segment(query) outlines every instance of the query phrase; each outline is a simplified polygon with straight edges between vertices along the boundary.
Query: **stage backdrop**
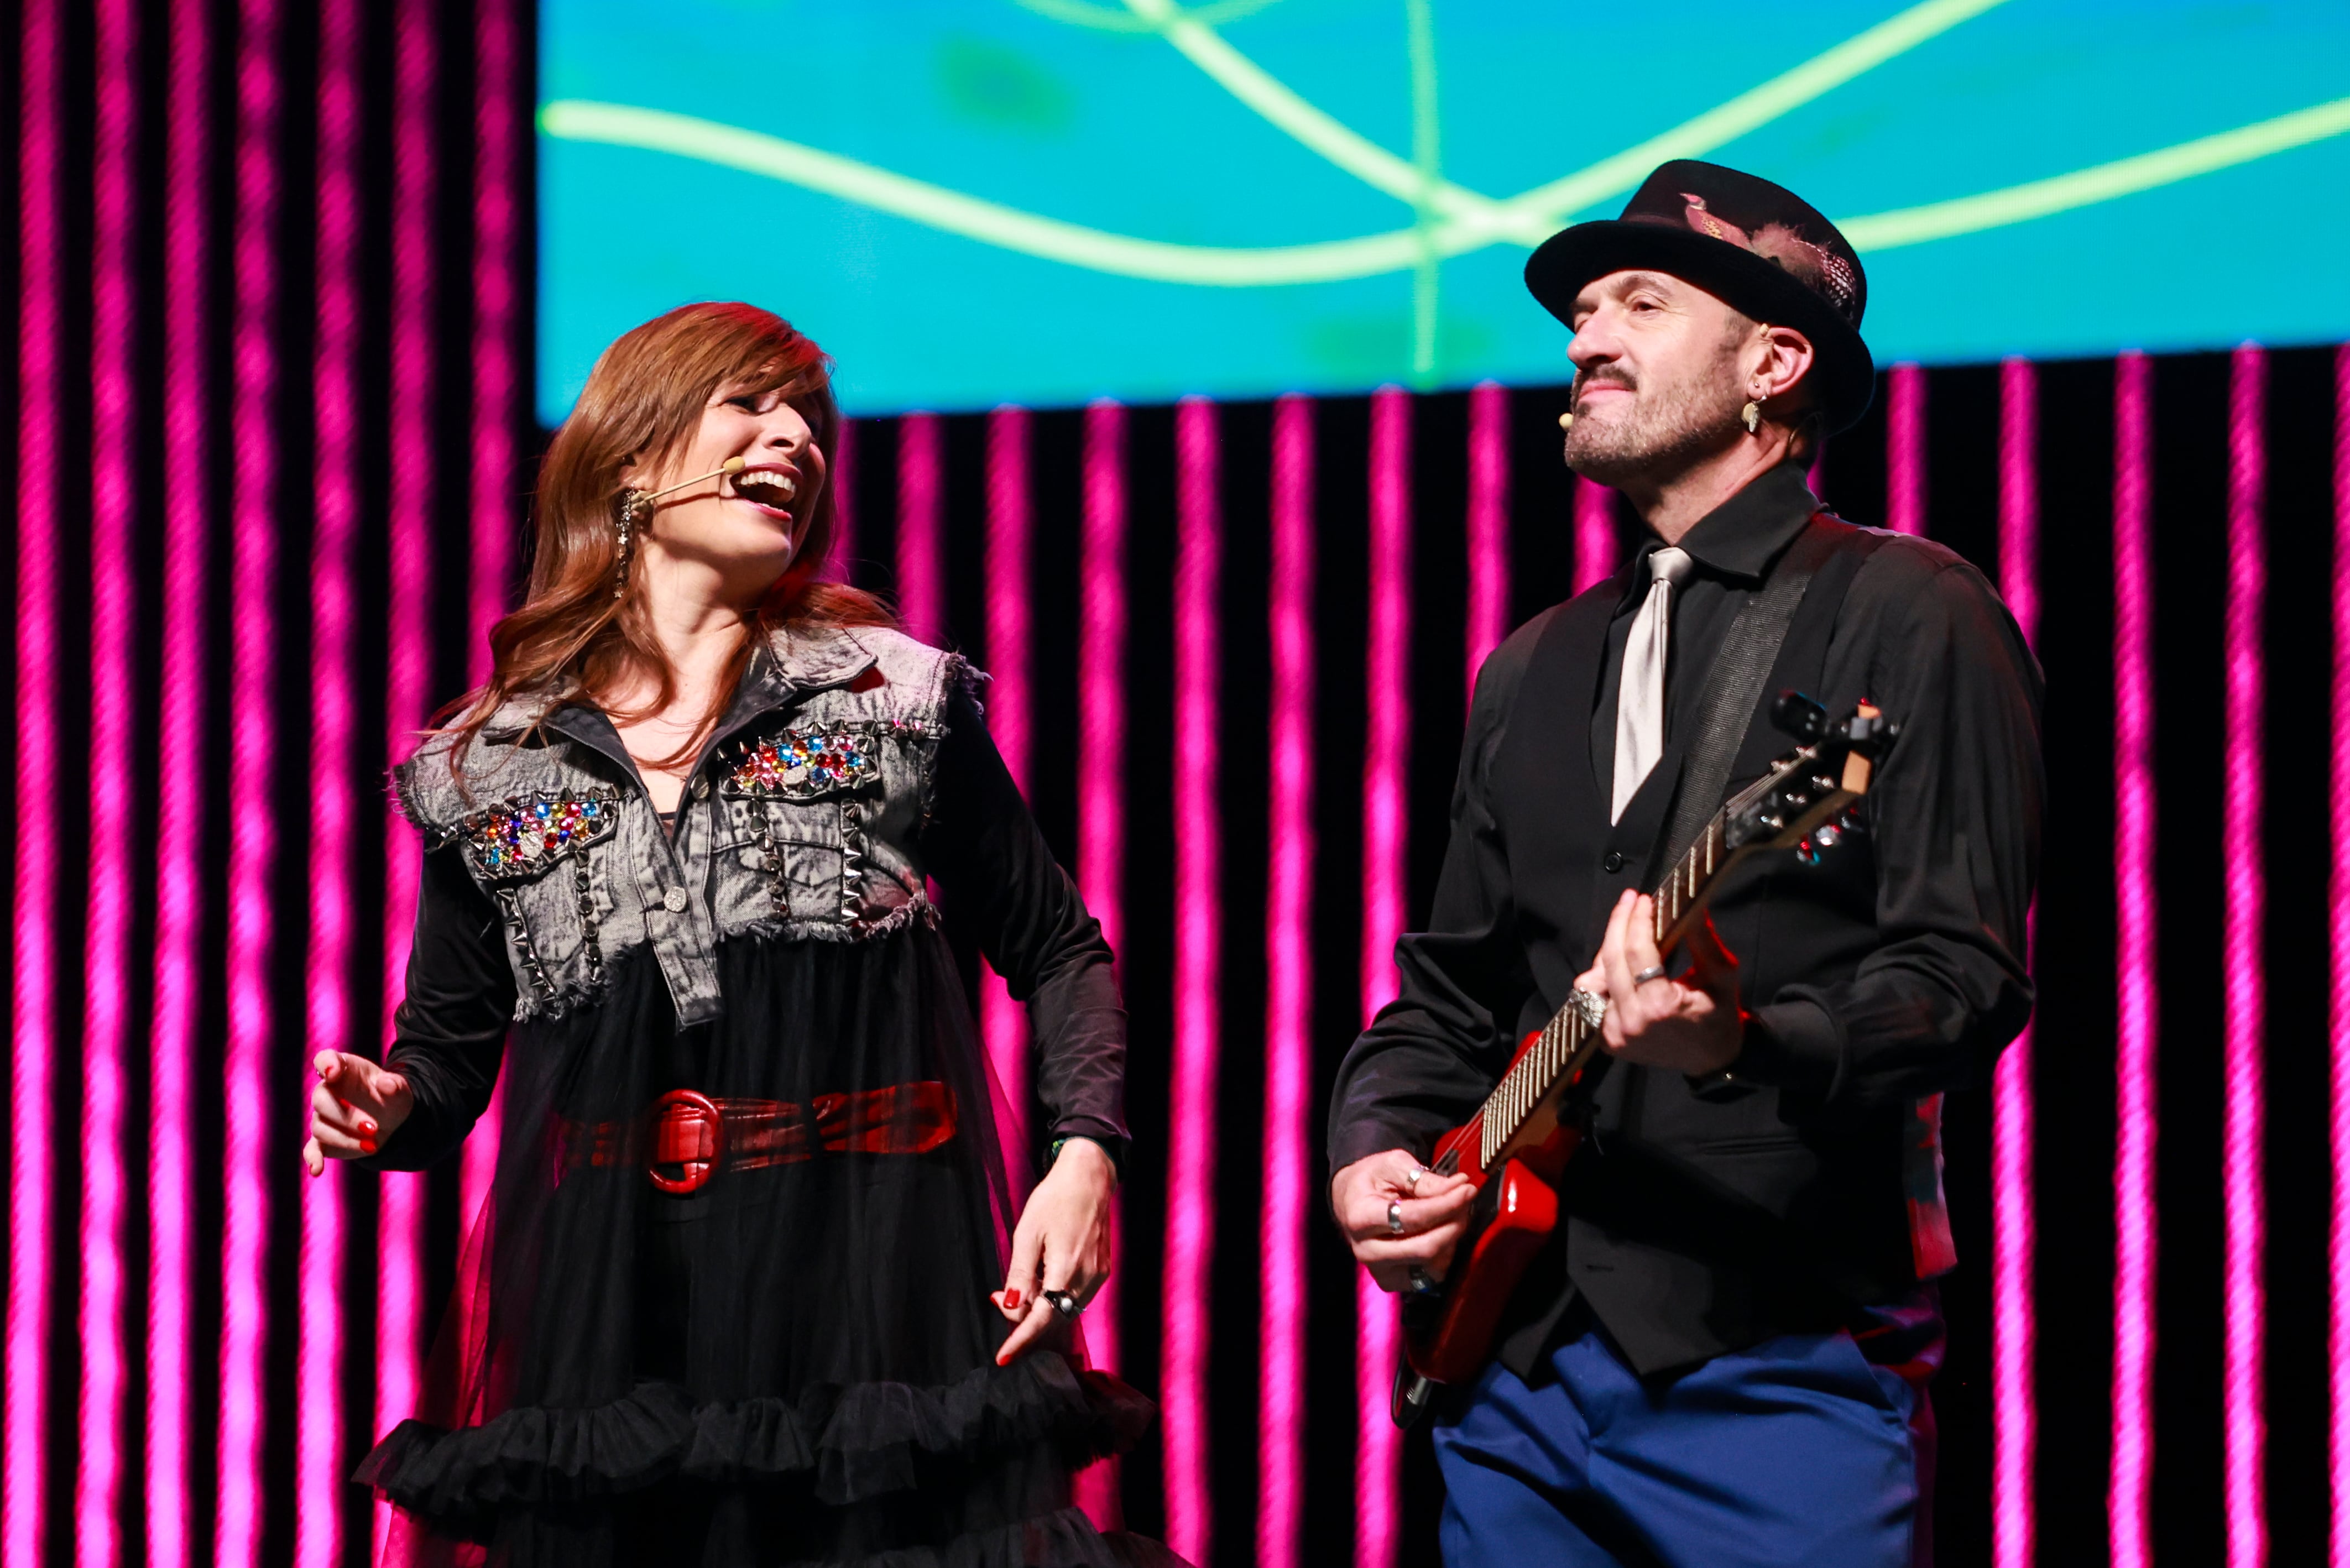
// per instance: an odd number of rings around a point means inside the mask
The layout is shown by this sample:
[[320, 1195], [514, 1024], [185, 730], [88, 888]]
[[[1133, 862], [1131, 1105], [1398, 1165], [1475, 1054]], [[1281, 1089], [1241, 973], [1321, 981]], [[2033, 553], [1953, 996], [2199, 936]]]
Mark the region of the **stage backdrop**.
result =
[[[380, 777], [436, 703], [480, 674], [484, 630], [517, 580], [527, 484], [528, 57], [525, 17], [484, 0], [28, 0], [16, 47], [10, 596], [8, 1220], [0, 1565], [363, 1563], [377, 1519], [345, 1476], [372, 1438], [406, 1413], [495, 1134], [426, 1178], [302, 1179], [296, 1158], [312, 1050], [380, 1045], [404, 955], [418, 845], [388, 812]], [[1869, 421], [1832, 444], [1819, 483], [1849, 516], [1938, 538], [1992, 575], [2046, 663], [2052, 807], [2037, 929], [2043, 1002], [2032, 1038], [1949, 1108], [1961, 1268], [1950, 1280], [1938, 1527], [1944, 1563], [2350, 1563], [2350, 353], [2236, 351], [1888, 372]], [[1135, 1150], [1114, 1293], [1087, 1317], [1095, 1352], [1162, 1401], [1162, 1431], [1087, 1500], [1223, 1566], [1428, 1562], [1435, 1500], [1425, 1453], [1384, 1421], [1394, 1322], [1322, 1218], [1321, 1106], [1339, 1054], [1392, 985], [1388, 943], [1427, 905], [1471, 670], [1512, 624], [1609, 570], [1630, 539], [1606, 493], [1573, 485], [1556, 461], [1558, 388], [864, 419], [844, 450], [852, 573], [995, 672], [990, 722], [1119, 949], [1132, 1012]], [[973, 967], [989, 1046], [1016, 1074], [1021, 1021]]]
[[805, 323], [840, 357], [844, 396], [859, 411], [1339, 392], [1564, 379], [1560, 345], [1518, 282], [1529, 247], [1570, 220], [1614, 213], [1647, 171], [1670, 157], [1712, 158], [1789, 184], [1842, 225], [1870, 269], [1869, 338], [1882, 359], [1937, 361], [2334, 340], [2350, 333], [2339, 259], [2350, 246], [2349, 11], [2330, 0], [2217, 7], [2196, 0], [1815, 0], [1759, 11], [1752, 0], [1678, 0], [1669, 6], [1399, 0], [545, 0], [541, 37], [542, 275], [538, 411], [559, 420], [604, 343], [686, 298], [755, 298]]

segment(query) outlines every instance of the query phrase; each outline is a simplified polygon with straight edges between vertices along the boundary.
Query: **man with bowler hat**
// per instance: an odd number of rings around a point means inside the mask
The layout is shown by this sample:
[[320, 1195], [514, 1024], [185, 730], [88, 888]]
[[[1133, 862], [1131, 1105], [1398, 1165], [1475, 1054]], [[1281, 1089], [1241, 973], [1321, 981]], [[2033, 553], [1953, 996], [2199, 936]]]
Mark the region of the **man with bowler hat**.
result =
[[[1469, 1179], [1428, 1169], [1436, 1138], [1477, 1114], [1523, 1037], [1572, 1002], [1598, 1019], [1605, 1052], [1582, 1146], [1558, 1183], [1560, 1223], [1506, 1306], [1492, 1362], [1432, 1397], [1447, 1563], [1901, 1568], [1928, 1561], [1933, 1428], [1926, 1387], [1944, 1345], [1935, 1278], [1956, 1262], [1940, 1196], [1939, 1110], [1945, 1090], [1982, 1083], [2033, 1004], [2023, 950], [2043, 791], [2037, 728], [2043, 682], [2015, 626], [1980, 572], [1935, 544], [1849, 525], [1821, 509], [1804, 477], [1820, 441], [1856, 421], [1873, 396], [1863, 267], [1835, 227], [1793, 193], [1745, 172], [1685, 160], [1655, 170], [1617, 220], [1573, 225], [1542, 244], [1525, 269], [1534, 297], [1573, 331], [1566, 464], [1629, 498], [1647, 532], [1615, 576], [1519, 628], [1479, 674], [1451, 805], [1450, 842], [1427, 928], [1399, 941], [1399, 993], [1353, 1044], [1336, 1082], [1330, 1127], [1334, 1211], [1359, 1259], [1388, 1291], [1440, 1291], [1471, 1214]], [[1727, 874], [1680, 960], [1660, 959], [1647, 897], [1714, 809], [1795, 744], [1773, 723], [1773, 698], [1794, 688], [1841, 715], [1872, 702], [1897, 729], [1849, 829], [1752, 857]]]

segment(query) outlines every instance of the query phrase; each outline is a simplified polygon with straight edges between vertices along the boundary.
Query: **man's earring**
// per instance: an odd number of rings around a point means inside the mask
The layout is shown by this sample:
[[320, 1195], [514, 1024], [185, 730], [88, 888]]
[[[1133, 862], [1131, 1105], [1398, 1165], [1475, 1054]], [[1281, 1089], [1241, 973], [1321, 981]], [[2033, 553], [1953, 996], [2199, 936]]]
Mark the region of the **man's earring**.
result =
[[616, 500], [615, 517], [617, 556], [614, 598], [619, 599], [625, 597], [634, 531], [649, 518], [652, 509], [652, 493], [636, 487], [622, 490]]
[[1761, 408], [1758, 400], [1751, 400], [1745, 403], [1742, 411], [1742, 418], [1746, 428], [1750, 434], [1758, 433], [1761, 415]]

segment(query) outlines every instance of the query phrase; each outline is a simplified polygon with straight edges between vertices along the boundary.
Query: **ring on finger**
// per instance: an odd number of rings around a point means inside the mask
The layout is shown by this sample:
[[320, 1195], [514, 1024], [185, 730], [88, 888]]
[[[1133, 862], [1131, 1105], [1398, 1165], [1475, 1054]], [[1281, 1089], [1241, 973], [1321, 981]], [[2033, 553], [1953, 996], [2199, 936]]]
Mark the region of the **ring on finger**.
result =
[[1400, 1208], [1400, 1200], [1391, 1200], [1388, 1208], [1388, 1228], [1390, 1235], [1400, 1236], [1405, 1233], [1405, 1225]]
[[1647, 967], [1634, 973], [1631, 978], [1632, 983], [1636, 986], [1664, 978], [1667, 973], [1666, 966], [1660, 962]]
[[1042, 1299], [1057, 1314], [1065, 1318], [1073, 1320], [1079, 1316], [1083, 1309], [1075, 1293], [1067, 1291], [1046, 1291], [1042, 1293]]
[[1430, 1173], [1425, 1168], [1415, 1166], [1406, 1179], [1407, 1193], [1415, 1196], [1418, 1181]]

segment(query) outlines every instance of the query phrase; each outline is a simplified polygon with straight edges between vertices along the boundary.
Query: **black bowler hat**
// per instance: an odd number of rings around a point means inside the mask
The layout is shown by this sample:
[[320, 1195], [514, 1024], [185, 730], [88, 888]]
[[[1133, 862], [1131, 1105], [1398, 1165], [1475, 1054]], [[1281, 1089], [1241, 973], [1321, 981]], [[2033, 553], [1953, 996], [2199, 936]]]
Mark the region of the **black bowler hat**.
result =
[[1571, 327], [1574, 299], [1591, 280], [1622, 269], [1651, 269], [1692, 282], [1758, 321], [1798, 327], [1813, 341], [1827, 434], [1846, 429], [1860, 419], [1873, 399], [1875, 365], [1858, 330], [1866, 300], [1866, 281], [1860, 262], [1842, 234], [1816, 210], [1777, 184], [1724, 167], [1685, 159], [1662, 164], [1647, 178], [1617, 220], [1585, 222], [1554, 234], [1533, 253], [1525, 268], [1526, 286], [1540, 303]]

